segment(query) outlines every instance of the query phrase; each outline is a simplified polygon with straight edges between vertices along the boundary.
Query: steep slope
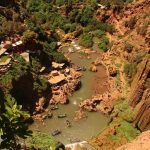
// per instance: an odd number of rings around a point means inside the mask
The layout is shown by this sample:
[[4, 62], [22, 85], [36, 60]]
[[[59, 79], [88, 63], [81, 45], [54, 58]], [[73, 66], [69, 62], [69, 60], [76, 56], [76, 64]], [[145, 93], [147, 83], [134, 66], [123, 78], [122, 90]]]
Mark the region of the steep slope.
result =
[[145, 131], [147, 132], [144, 132], [140, 135], [134, 140], [132, 142], [122, 146], [116, 150], [149, 150], [150, 146], [150, 131]]

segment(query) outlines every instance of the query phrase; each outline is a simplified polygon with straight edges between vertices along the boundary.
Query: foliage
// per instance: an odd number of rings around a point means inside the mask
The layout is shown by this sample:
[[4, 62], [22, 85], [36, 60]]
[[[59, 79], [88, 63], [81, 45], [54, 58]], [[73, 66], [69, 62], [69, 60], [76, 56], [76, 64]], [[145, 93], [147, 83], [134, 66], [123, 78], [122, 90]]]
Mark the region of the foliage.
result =
[[137, 64], [135, 63], [127, 63], [129, 64], [125, 64], [124, 67], [124, 71], [126, 76], [130, 78], [132, 78], [135, 74], [137, 70], [136, 68]]
[[79, 39], [79, 43], [82, 47], [83, 46], [87, 48], [92, 47], [93, 43], [93, 36], [91, 34], [87, 34], [85, 33], [81, 35]]
[[98, 46], [99, 46], [99, 48], [103, 50], [105, 52], [107, 52], [109, 48], [109, 40], [106, 36], [103, 36], [102, 40], [101, 38], [101, 41]]
[[24, 139], [28, 137], [26, 136], [30, 136], [31, 132], [29, 131], [27, 126], [24, 122], [23, 120], [24, 118], [28, 118], [30, 117], [28, 113], [22, 110], [22, 106], [17, 104], [14, 98], [9, 95], [7, 95], [6, 100], [4, 105], [4, 109], [0, 115], [0, 123], [1, 137], [2, 141], [0, 147], [1, 149], [5, 148], [9, 150], [12, 150], [17, 149], [18, 142], [18, 138], [22, 138]]
[[132, 52], [133, 48], [133, 44], [132, 46], [131, 44], [126, 42], [124, 48], [124, 50], [128, 52], [128, 53]]
[[24, 32], [22, 38], [21, 38], [24, 43], [28, 43], [27, 42], [32, 40], [35, 39], [36, 39], [37, 35], [34, 31], [32, 31], [28, 30]]
[[98, 37], [99, 38], [100, 38], [105, 35], [105, 32], [101, 30], [95, 30], [94, 35]]
[[91, 21], [93, 13], [93, 8], [89, 6], [87, 6], [82, 13], [81, 17], [80, 22], [83, 26], [87, 26], [90, 22], [91, 24], [92, 19]]
[[131, 123], [127, 123], [129, 122], [123, 120], [122, 122], [121, 120], [120, 127], [119, 125], [116, 129], [116, 134], [114, 135], [110, 135], [108, 138], [111, 140], [120, 140], [124, 138], [128, 141], [130, 141], [134, 139], [136, 139], [134, 138], [140, 134], [140, 131], [133, 127]]
[[48, 90], [49, 90], [50, 85], [48, 81], [46, 80], [47, 79], [41, 76], [38, 76], [34, 81], [33, 85], [33, 89], [35, 92], [36, 94], [37, 92], [38, 97], [42, 97], [42, 95], [45, 95], [47, 91]]
[[31, 62], [32, 68], [34, 72], [39, 72], [39, 71], [42, 67], [42, 66], [39, 59], [36, 57], [32, 57]]
[[26, 62], [21, 56], [17, 55], [15, 55], [14, 58], [15, 61], [12, 65], [12, 66], [9, 71], [4, 74], [0, 76], [0, 82], [2, 87], [5, 88], [10, 89], [12, 85], [12, 80], [15, 79], [17, 80], [19, 77], [24, 75], [27, 74], [27, 73], [29, 69], [29, 64], [27, 63]]
[[117, 111], [115, 110], [119, 111], [119, 112], [118, 116], [122, 118], [126, 121], [128, 122], [132, 122], [134, 117], [137, 112], [137, 110], [130, 107], [127, 100], [123, 99], [119, 99], [121, 100], [118, 100], [116, 104], [114, 104], [114, 111]]
[[66, 33], [75, 31], [76, 27], [76, 23], [71, 23], [73, 24], [70, 23], [66, 23], [68, 24], [65, 24], [63, 28]]
[[63, 54], [63, 53], [58, 52], [52, 48], [54, 48], [54, 44], [53, 46], [54, 43], [49, 43], [51, 44], [47, 43], [44, 43], [44, 47], [43, 51], [48, 55], [51, 60], [50, 59], [51, 62], [54, 61], [61, 63], [66, 63], [67, 61], [67, 60]]
[[46, 134], [39, 132], [33, 132], [32, 137], [28, 138], [26, 141], [28, 147], [33, 148], [33, 147], [36, 148], [44, 150], [59, 149], [63, 148], [64, 146], [60, 143], [56, 141], [55, 140], [54, 138]]

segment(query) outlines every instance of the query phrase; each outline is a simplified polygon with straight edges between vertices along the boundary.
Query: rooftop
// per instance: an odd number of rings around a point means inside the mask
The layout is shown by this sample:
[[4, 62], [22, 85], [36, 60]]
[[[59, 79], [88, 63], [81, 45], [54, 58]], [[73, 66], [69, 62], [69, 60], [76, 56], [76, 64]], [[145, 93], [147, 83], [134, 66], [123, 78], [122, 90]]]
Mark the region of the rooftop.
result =
[[48, 81], [52, 84], [56, 84], [60, 83], [60, 82], [65, 80], [65, 78], [64, 74], [59, 73], [61, 72], [55, 71], [56, 72], [52, 71], [51, 74], [51, 76], [49, 80]]

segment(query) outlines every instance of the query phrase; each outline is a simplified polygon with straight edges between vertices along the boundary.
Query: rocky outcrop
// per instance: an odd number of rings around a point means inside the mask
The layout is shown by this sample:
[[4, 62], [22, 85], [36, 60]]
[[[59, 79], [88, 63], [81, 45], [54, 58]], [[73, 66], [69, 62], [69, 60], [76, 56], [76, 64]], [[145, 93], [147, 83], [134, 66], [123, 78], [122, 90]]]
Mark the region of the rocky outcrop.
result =
[[110, 76], [115, 77], [117, 74], [117, 70], [112, 66], [113, 67], [108, 67], [109, 74]]
[[[50, 101], [50, 105], [51, 104], [55, 105], [59, 103], [61, 104], [65, 104], [69, 103], [68, 95], [72, 95], [73, 92], [77, 90], [81, 87], [81, 82], [79, 78], [81, 77], [81, 73], [80, 73], [76, 71], [74, 71], [76, 70], [72, 68], [68, 68], [64, 70], [64, 75], [63, 73], [64, 79], [63, 77], [63, 82], [56, 84], [55, 83], [52, 87], [52, 97]], [[52, 75], [52, 79], [54, 78]], [[49, 78], [49, 75], [48, 76]]]
[[94, 65], [90, 67], [90, 71], [95, 72], [97, 72], [97, 67]]
[[141, 105], [141, 106], [135, 118], [133, 123], [135, 127], [137, 127], [142, 131], [147, 130], [145, 129], [150, 129], [150, 114], [149, 116], [150, 112], [150, 89], [147, 89], [144, 93], [142, 98]]
[[111, 98], [109, 94], [105, 94], [101, 95], [98, 95], [94, 96], [90, 99], [85, 100], [79, 104], [79, 107], [88, 111], [97, 111], [101, 112], [105, 114], [107, 114], [111, 112], [113, 108], [112, 107], [112, 103]]
[[150, 71], [150, 62], [149, 58], [146, 58], [139, 64], [138, 69], [138, 70], [131, 85], [131, 94], [129, 100], [130, 100], [129, 104], [133, 107], [135, 107], [140, 101], [142, 97], [144, 90], [144, 85]]
[[74, 120], [77, 121], [84, 119], [88, 118], [87, 117], [87, 114], [81, 110], [75, 112]]

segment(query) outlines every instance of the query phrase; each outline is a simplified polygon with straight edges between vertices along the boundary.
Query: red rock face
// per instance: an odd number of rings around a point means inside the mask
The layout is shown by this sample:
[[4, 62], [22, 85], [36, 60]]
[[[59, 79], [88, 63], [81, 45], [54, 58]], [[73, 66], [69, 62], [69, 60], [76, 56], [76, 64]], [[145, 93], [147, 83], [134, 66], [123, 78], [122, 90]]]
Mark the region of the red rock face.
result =
[[150, 61], [147, 57], [147, 59], [143, 60], [143, 62], [139, 65], [137, 73], [132, 83], [131, 88], [131, 94], [129, 99], [131, 101], [129, 102], [132, 107], [135, 107], [140, 101], [142, 97], [144, 90], [144, 85], [150, 71]]
[[132, 107], [136, 107], [138, 103], [140, 105], [140, 109], [138, 111], [137, 115], [136, 115], [133, 123], [135, 127], [137, 127], [142, 131], [147, 130], [145, 129], [150, 129], [150, 96], [150, 88], [144, 89], [144, 85], [150, 71], [150, 62], [148, 58], [144, 60], [143, 61], [140, 65], [139, 64], [138, 70], [133, 82], [132, 81], [131, 89], [130, 104]]
[[134, 122], [133, 121], [134, 126], [138, 127], [141, 131], [143, 131], [147, 129], [150, 129], [150, 114], [149, 116], [150, 112], [150, 89], [147, 89], [144, 93], [142, 99], [142, 103], [137, 115], [136, 116]]

